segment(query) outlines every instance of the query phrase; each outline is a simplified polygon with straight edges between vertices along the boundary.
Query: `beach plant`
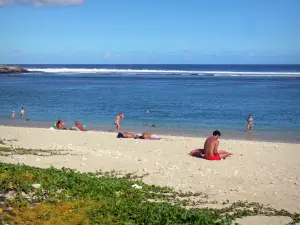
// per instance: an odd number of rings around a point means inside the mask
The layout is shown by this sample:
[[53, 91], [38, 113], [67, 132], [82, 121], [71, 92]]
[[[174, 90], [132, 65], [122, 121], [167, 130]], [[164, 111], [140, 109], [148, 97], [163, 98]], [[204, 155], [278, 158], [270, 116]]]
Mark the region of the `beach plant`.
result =
[[52, 150], [34, 149], [26, 149], [17, 147], [5, 146], [0, 146], [0, 156], [4, 156], [19, 155], [37, 155], [42, 157], [44, 156], [63, 155], [76, 155], [73, 153], [71, 153], [66, 150]]
[[[300, 215], [296, 213], [291, 213], [285, 210], [278, 210], [261, 205], [257, 203], [239, 202], [228, 204], [222, 209], [212, 209], [199, 207], [200, 202], [194, 200], [198, 197], [206, 197], [201, 193], [189, 193], [177, 192], [171, 188], [145, 184], [140, 180], [133, 179], [129, 176], [118, 177], [114, 174], [100, 172], [96, 173], [80, 173], [74, 170], [65, 168], [59, 169], [52, 167], [45, 169], [36, 168], [28, 166], [0, 163], [0, 224], [73, 224], [122, 224], [126, 225], [133, 224], [198, 224], [202, 225], [215, 224], [221, 225], [230, 224], [236, 219], [248, 216], [260, 215], [273, 216], [286, 216], [292, 219], [291, 225], [300, 221]], [[186, 206], [197, 206], [188, 208]]]

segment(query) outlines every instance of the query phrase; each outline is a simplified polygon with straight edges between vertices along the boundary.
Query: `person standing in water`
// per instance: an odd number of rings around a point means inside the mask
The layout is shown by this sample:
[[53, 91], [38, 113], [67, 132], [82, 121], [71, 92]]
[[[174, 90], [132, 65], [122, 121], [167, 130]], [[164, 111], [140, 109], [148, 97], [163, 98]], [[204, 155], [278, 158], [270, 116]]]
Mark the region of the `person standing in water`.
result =
[[24, 118], [22, 117], [24, 117], [24, 113], [25, 113], [24, 107], [22, 107], [20, 111], [20, 117]]
[[254, 119], [251, 114], [250, 114], [247, 119], [246, 122], [247, 126], [247, 130], [250, 132], [251, 132], [254, 125]]
[[12, 110], [11, 119], [15, 119], [15, 112], [13, 111]]
[[116, 124], [116, 130], [118, 134], [120, 131], [120, 122], [124, 117], [124, 115], [121, 111], [116, 117], [114, 121], [115, 126]]

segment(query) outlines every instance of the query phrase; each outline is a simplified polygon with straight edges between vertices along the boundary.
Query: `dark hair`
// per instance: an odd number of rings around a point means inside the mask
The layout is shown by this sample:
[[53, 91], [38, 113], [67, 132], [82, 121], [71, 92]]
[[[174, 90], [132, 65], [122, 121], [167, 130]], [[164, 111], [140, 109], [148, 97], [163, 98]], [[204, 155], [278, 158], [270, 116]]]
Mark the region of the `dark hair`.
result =
[[213, 132], [213, 136], [221, 136], [221, 135], [220, 131], [216, 130]]
[[117, 138], [125, 138], [124, 134], [120, 132], [119, 132], [117, 136]]

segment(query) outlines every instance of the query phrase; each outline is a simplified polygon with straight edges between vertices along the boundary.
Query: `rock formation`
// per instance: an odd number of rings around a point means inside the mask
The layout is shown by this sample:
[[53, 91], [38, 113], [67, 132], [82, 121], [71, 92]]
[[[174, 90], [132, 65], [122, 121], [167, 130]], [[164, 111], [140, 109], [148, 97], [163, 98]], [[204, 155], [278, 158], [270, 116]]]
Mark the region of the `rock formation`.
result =
[[1, 66], [0, 64], [0, 74], [3, 73], [28, 73], [29, 71], [25, 69], [18, 66]]

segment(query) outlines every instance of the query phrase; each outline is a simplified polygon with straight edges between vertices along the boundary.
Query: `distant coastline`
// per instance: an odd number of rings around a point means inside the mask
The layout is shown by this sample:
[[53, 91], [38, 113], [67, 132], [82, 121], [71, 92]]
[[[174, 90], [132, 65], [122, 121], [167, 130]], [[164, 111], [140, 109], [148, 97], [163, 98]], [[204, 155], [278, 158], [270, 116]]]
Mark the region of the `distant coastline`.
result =
[[10, 66], [0, 65], [0, 74], [11, 73], [29, 73], [30, 71], [19, 66]]

